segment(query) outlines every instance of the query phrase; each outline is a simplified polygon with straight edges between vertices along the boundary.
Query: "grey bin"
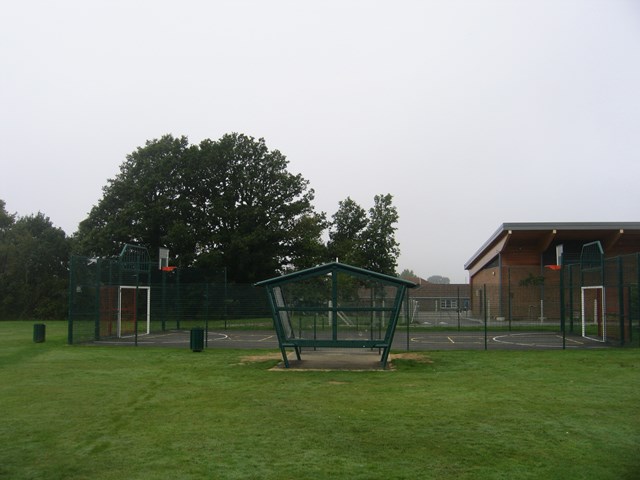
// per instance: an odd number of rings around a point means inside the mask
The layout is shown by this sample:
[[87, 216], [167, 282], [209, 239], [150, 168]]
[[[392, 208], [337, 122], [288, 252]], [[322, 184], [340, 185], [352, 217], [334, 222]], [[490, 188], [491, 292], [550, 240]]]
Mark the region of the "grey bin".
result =
[[190, 347], [192, 351], [197, 352], [201, 352], [204, 348], [204, 328], [192, 328], [190, 334]]
[[44, 324], [34, 324], [33, 335], [33, 341], [36, 343], [42, 343], [45, 341], [46, 331], [46, 325]]

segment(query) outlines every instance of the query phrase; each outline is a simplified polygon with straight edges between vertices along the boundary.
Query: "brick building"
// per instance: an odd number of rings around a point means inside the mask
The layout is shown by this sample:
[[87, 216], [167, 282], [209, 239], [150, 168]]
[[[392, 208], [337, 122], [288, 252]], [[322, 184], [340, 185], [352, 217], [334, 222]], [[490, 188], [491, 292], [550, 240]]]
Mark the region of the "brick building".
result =
[[464, 311], [468, 310], [469, 306], [469, 284], [446, 284], [432, 283], [419, 277], [411, 277], [410, 280], [419, 286], [411, 290], [410, 295], [411, 299], [418, 301], [420, 311], [434, 312], [445, 311], [455, 311], [459, 310]]
[[[582, 223], [503, 223], [463, 266], [469, 272], [471, 295], [471, 308], [474, 315], [486, 315], [490, 318], [545, 321], [550, 318], [560, 318], [560, 262], [566, 266], [579, 264], [583, 245], [599, 242], [604, 259], [632, 257], [631, 269], [626, 268], [625, 273], [637, 270], [633, 264], [640, 249], [640, 222], [588, 222]], [[621, 269], [607, 273], [608, 280], [623, 273]], [[570, 309], [573, 318], [579, 305], [564, 306]], [[582, 273], [577, 284], [583, 285], [586, 280]], [[568, 277], [565, 269], [565, 288]], [[605, 275], [603, 266], [601, 277]]]

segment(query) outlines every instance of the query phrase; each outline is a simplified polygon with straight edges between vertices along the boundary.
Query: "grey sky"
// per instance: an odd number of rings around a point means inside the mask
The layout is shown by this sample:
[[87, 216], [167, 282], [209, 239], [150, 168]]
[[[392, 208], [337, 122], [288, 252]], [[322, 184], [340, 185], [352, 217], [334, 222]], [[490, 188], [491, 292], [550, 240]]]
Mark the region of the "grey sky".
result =
[[376, 194], [392, 193], [400, 215], [397, 236], [401, 246], [399, 269], [410, 268], [421, 276], [446, 275], [454, 282], [467, 281], [463, 265], [502, 222], [638, 221], [640, 168], [640, 2], [635, 0], [391, 1], [249, 1], [24, 0], [3, 3], [0, 19], [0, 195], [10, 212], [25, 215], [41, 211], [70, 235], [100, 197], [107, 179], [115, 176], [127, 153], [162, 134], [187, 135], [192, 143], [234, 132], [265, 138], [268, 146], [287, 155], [292, 173], [301, 173], [316, 191], [315, 207], [331, 216], [348, 195], [368, 210]]

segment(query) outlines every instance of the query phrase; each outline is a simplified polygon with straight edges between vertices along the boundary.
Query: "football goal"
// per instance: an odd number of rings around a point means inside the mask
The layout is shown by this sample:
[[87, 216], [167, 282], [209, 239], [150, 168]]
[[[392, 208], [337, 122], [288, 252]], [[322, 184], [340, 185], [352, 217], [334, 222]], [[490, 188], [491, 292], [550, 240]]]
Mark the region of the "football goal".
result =
[[119, 286], [118, 302], [117, 337], [123, 337], [134, 336], [137, 328], [137, 334], [150, 334], [151, 292], [150, 286]]
[[601, 342], [606, 342], [606, 313], [605, 290], [604, 286], [588, 286], [581, 288], [582, 332], [582, 337]]

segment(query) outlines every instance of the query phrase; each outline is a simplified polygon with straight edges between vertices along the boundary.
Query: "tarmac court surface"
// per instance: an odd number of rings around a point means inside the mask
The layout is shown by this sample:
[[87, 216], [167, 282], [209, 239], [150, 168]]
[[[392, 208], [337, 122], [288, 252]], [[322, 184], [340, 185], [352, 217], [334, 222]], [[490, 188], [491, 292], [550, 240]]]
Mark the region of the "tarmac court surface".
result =
[[[561, 333], [551, 332], [490, 332], [485, 336], [483, 331], [463, 332], [431, 331], [408, 332], [397, 329], [391, 351], [457, 350], [465, 350], [500, 349], [555, 349], [564, 347], [568, 349], [606, 348], [606, 344], [587, 338], [567, 334], [564, 341]], [[205, 340], [205, 348], [250, 349], [279, 349], [276, 333], [270, 330], [242, 331], [226, 330], [228, 331], [209, 331]], [[138, 335], [137, 346], [190, 347], [190, 332], [174, 330], [169, 332]], [[99, 340], [93, 343], [101, 345], [135, 345], [137, 340], [132, 337]]]

